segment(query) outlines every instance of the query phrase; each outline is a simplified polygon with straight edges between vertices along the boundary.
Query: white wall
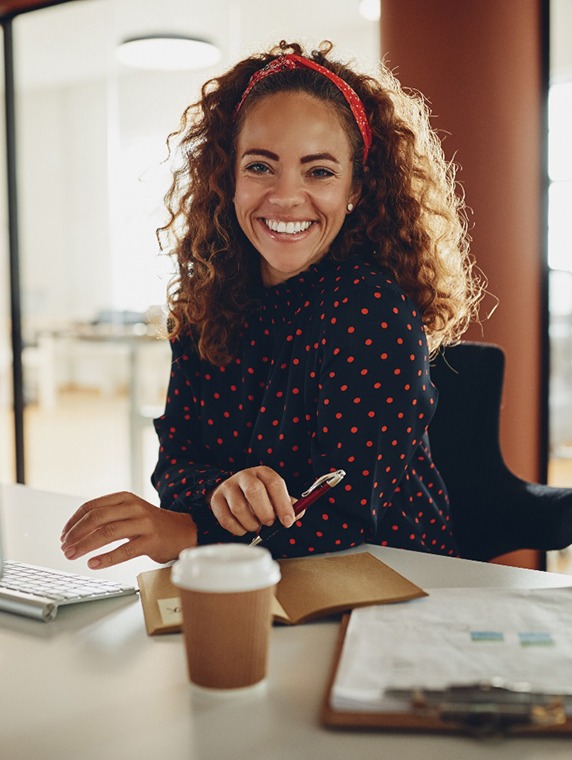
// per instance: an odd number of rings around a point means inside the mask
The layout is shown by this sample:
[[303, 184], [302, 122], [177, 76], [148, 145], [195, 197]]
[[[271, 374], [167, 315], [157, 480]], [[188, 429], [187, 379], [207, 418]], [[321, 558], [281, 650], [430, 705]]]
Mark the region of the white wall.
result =
[[108, 306], [110, 277], [107, 151], [107, 96], [105, 82], [87, 82], [83, 84], [46, 88], [18, 93], [18, 172], [20, 225], [21, 271], [25, 319], [38, 327], [45, 321], [49, 323], [92, 318], [96, 309]]

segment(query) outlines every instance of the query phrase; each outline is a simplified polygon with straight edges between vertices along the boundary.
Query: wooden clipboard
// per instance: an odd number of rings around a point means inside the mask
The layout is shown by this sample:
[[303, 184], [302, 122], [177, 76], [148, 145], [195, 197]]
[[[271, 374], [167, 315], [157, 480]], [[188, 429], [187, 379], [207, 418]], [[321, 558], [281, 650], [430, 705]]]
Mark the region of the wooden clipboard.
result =
[[[331, 706], [331, 695], [343, 647], [350, 616], [349, 612], [343, 616], [340, 627], [320, 714], [321, 725], [334, 729], [375, 730], [403, 732], [416, 732], [465, 735], [471, 732], [470, 727], [462, 723], [443, 721], [437, 716], [426, 716], [408, 712], [339, 711]], [[557, 736], [568, 737], [572, 732], [572, 718], [568, 716], [564, 723], [543, 726], [520, 724], [502, 733], [507, 736]]]

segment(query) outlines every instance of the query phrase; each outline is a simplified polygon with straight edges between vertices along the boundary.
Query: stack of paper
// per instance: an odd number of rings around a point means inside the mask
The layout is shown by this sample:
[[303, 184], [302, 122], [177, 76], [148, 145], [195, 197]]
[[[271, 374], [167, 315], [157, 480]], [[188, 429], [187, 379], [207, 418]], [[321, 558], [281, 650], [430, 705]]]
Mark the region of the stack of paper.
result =
[[572, 694], [572, 588], [499, 590], [488, 589], [434, 589], [428, 597], [413, 600], [404, 605], [372, 606], [352, 611], [330, 697], [330, 707], [339, 711], [381, 712], [402, 711], [408, 707], [403, 700], [390, 699], [384, 695], [387, 689], [444, 689], [451, 685], [471, 685], [484, 680], [503, 679], [512, 687], [525, 681], [535, 692]]

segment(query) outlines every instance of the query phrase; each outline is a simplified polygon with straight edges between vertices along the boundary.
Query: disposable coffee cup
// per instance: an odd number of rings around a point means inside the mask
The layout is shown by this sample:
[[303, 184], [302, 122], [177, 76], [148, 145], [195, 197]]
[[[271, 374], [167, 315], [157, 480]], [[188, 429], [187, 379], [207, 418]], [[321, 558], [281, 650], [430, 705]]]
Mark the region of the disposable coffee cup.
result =
[[237, 694], [263, 688], [266, 679], [273, 593], [280, 576], [279, 566], [265, 548], [248, 546], [243, 544], [222, 544], [205, 546], [183, 550], [172, 569], [172, 581], [179, 588], [182, 606], [184, 639], [186, 648], [189, 678], [192, 685], [200, 690], [221, 694]]

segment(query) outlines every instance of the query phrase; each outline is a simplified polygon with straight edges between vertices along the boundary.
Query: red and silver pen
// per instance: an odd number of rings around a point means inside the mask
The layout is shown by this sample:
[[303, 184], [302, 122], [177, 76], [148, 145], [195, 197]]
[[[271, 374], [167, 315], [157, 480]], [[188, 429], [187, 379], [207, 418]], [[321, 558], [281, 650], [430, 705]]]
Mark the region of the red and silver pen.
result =
[[[328, 491], [332, 488], [339, 484], [346, 474], [344, 470], [339, 469], [334, 472], [328, 473], [320, 477], [305, 491], [301, 494], [301, 498], [293, 505], [295, 515], [299, 515]], [[254, 546], [264, 542], [284, 527], [277, 519], [271, 526], [263, 526], [256, 537], [252, 541], [249, 546]]]

